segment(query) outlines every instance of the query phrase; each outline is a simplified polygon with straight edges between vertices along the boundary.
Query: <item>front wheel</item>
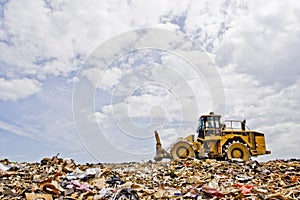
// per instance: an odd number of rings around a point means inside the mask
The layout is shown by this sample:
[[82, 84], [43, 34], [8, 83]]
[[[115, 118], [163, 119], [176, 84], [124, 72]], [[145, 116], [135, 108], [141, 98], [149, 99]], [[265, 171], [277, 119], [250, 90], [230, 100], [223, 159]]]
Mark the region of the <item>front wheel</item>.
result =
[[186, 141], [180, 141], [173, 145], [173, 146], [171, 150], [171, 155], [173, 159], [178, 160], [183, 160], [189, 158], [193, 158], [195, 157], [195, 153], [192, 144]]
[[226, 154], [228, 159], [230, 160], [235, 159], [241, 159], [245, 161], [248, 161], [250, 157], [250, 154], [248, 149], [244, 144], [240, 143], [234, 143], [229, 146]]

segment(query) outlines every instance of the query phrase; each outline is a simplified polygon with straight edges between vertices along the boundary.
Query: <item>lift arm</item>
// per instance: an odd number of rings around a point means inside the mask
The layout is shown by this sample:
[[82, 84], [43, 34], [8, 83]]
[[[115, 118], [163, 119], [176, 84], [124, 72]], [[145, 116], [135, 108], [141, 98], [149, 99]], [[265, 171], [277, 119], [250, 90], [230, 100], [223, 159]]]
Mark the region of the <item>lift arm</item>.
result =
[[171, 159], [171, 156], [169, 152], [168, 152], [164, 149], [162, 147], [159, 135], [157, 131], [155, 129], [154, 134], [155, 132], [156, 146], [156, 156], [154, 158], [155, 161], [160, 161], [164, 158], [168, 158]]

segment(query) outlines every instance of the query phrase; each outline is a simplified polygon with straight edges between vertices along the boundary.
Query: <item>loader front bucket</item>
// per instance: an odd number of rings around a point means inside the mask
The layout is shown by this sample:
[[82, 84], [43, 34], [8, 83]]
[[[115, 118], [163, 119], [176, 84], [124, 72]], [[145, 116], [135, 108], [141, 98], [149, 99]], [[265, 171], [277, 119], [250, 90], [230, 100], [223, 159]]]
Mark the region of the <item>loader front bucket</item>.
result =
[[155, 161], [160, 161], [164, 158], [172, 159], [171, 158], [171, 156], [169, 152], [168, 152], [164, 149], [162, 147], [159, 135], [157, 131], [154, 131], [155, 135], [156, 143], [156, 154], [154, 158]]

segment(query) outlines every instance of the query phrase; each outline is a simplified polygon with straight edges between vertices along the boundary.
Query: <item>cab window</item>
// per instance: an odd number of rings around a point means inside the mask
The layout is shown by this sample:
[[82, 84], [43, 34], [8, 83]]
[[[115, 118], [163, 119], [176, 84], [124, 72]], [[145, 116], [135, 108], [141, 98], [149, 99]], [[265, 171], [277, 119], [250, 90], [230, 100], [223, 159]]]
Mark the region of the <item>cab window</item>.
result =
[[219, 135], [221, 134], [220, 130], [221, 126], [220, 121], [220, 117], [218, 116], [213, 116], [211, 117], [207, 117], [207, 119], [205, 123], [206, 131], [206, 135]]

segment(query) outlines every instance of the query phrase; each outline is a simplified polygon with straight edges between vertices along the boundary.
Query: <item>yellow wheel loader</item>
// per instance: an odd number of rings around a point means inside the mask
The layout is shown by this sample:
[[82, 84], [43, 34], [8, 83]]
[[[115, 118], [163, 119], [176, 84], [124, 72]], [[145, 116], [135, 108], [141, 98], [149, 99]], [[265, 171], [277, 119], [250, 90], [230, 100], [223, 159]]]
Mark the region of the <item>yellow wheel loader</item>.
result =
[[190, 135], [185, 138], [179, 138], [176, 143], [171, 146], [170, 151], [163, 150], [159, 135], [157, 131], [155, 131], [156, 145], [156, 155], [153, 160], [159, 161], [164, 158], [180, 160], [191, 158], [212, 158], [220, 160], [225, 160], [240, 159], [246, 161], [252, 156], [262, 155], [271, 153], [271, 151], [266, 150], [265, 138], [263, 133], [251, 130], [246, 125], [246, 120], [241, 121], [233, 120], [227, 120], [223, 123], [221, 123], [221, 115], [217, 115], [212, 112], [207, 115], [202, 115], [199, 119], [199, 125], [195, 135]]

